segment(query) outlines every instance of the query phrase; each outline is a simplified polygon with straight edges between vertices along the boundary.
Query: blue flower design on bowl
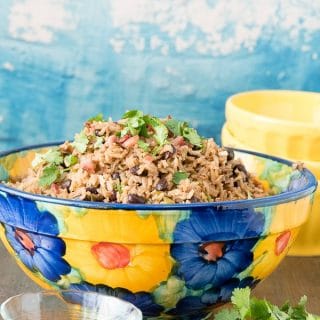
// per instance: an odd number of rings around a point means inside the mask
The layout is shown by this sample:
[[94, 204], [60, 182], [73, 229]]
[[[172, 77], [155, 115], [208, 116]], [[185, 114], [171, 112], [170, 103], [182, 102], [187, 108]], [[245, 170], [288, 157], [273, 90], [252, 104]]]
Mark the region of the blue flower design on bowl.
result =
[[192, 314], [193, 313], [197, 313], [201, 310], [204, 310], [209, 307], [215, 306], [221, 305], [230, 300], [232, 293], [235, 288], [243, 288], [248, 287], [253, 288], [258, 284], [259, 280], [252, 277], [246, 277], [241, 280], [237, 278], [232, 278], [228, 281], [218, 288], [213, 288], [205, 291], [202, 295], [198, 296], [187, 296], [180, 300], [177, 304], [176, 308], [167, 313], [173, 315], [178, 315], [184, 312]]
[[[4, 225], [6, 238], [13, 249], [19, 257], [22, 263], [33, 272], [40, 272], [44, 278], [50, 281], [55, 282], [61, 279], [61, 275], [68, 274], [71, 270], [70, 265], [62, 258], [65, 254], [66, 249], [65, 244], [62, 239], [56, 237], [59, 233], [58, 224], [57, 220], [52, 214], [47, 211], [40, 211], [36, 206], [35, 202], [22, 200], [18, 197], [14, 197], [9, 195], [5, 196], [0, 192], [0, 221], [6, 221]], [[37, 230], [36, 234], [28, 229]]]
[[[121, 288], [112, 288], [105, 285], [100, 284], [96, 285], [93, 285], [87, 282], [83, 282], [79, 284], [71, 284], [68, 289], [70, 290], [91, 291], [111, 296], [117, 297], [121, 299], [125, 300], [133, 304], [137, 307], [143, 312], [144, 316], [153, 317], [159, 316], [162, 311], [163, 311], [163, 307], [159, 305], [154, 302], [152, 297], [149, 293], [145, 292], [139, 292], [133, 293], [127, 289]], [[77, 297], [75, 292], [73, 299], [76, 304], [77, 302]], [[69, 299], [71, 298], [69, 294]]]
[[252, 249], [257, 242], [264, 229], [264, 215], [251, 209], [235, 210], [219, 210], [215, 208], [209, 208], [204, 210], [194, 210], [188, 219], [179, 222], [176, 227], [173, 236], [175, 242], [171, 247], [171, 255], [178, 261], [179, 265], [178, 274], [186, 281], [186, 285], [193, 289], [200, 289], [209, 285], [213, 287], [218, 287], [245, 269], [252, 263], [253, 257]]

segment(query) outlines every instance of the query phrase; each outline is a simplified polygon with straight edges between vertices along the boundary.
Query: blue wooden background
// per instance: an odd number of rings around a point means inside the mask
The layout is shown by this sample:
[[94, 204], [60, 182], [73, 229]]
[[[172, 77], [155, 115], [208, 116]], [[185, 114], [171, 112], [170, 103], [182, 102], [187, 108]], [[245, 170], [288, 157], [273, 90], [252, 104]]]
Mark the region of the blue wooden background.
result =
[[264, 88], [281, 88], [320, 91], [320, 1], [298, 0], [188, 0], [126, 0], [0, 0], [0, 150], [25, 145], [69, 138], [80, 128], [84, 120], [99, 112], [118, 118], [126, 109], [137, 108], [163, 116], [168, 114], [191, 121], [203, 135], [219, 137], [224, 118], [224, 106], [227, 96], [240, 91]]

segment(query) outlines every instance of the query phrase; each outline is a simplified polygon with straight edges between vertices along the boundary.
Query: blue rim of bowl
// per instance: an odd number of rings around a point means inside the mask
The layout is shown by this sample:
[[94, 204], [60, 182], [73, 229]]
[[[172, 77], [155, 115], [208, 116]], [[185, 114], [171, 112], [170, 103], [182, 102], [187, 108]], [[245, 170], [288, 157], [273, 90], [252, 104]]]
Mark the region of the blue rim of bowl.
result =
[[[199, 208], [208, 208], [212, 207], [221, 208], [236, 209], [248, 207], [265, 207], [297, 200], [312, 194], [316, 189], [318, 184], [317, 180], [311, 171], [304, 168], [303, 170], [308, 182], [301, 190], [284, 192], [276, 195], [260, 198], [240, 200], [210, 202], [167, 204], [135, 204], [113, 203], [98, 202], [79, 200], [72, 200], [41, 195], [25, 192], [5, 185], [0, 183], [0, 191], [16, 196], [35, 201], [39, 201], [61, 205], [91, 209], [126, 210], [140, 210], [144, 211], [149, 210], [187, 210]], [[26, 147], [16, 148], [8, 151], [0, 152], [0, 158], [10, 155], [10, 154], [49, 147], [56, 146], [64, 142], [53, 142], [49, 143], [32, 145]], [[280, 158], [253, 151], [233, 148], [228, 148], [238, 152], [240, 152], [275, 161], [290, 166], [294, 163], [293, 162]]]

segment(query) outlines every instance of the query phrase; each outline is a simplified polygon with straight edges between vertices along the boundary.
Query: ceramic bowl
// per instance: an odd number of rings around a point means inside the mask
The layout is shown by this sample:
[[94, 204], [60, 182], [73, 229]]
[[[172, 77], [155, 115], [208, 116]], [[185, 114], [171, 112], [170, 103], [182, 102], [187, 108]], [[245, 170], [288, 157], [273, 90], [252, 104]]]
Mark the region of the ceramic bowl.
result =
[[[0, 185], [0, 232], [2, 241], [23, 271], [42, 287], [48, 288], [93, 291], [115, 296], [133, 303], [141, 310], [147, 319], [204, 319], [217, 307], [229, 301], [232, 290], [237, 287], [254, 286], [269, 275], [283, 259], [308, 216], [317, 182], [312, 173], [306, 169], [301, 171], [293, 170], [290, 162], [252, 152], [235, 151], [235, 156], [241, 158], [249, 170], [258, 176], [264, 185], [278, 194], [263, 198], [223, 202], [164, 205], [112, 204], [60, 199], [27, 193], [8, 187], [4, 184]], [[3, 153], [0, 157], [1, 180], [24, 176], [37, 150], [45, 149], [45, 145]]]
[[[249, 139], [245, 142], [241, 141], [238, 137], [234, 136], [229, 129], [229, 123], [224, 123], [221, 133], [221, 140], [223, 145], [235, 148], [254, 151], [265, 153], [267, 152], [264, 145], [262, 144], [255, 146], [254, 147]], [[320, 180], [320, 161], [312, 161], [302, 158], [291, 158], [287, 157], [285, 158], [293, 162], [299, 162], [297, 161], [303, 162], [308, 169], [315, 175], [318, 180]], [[276, 151], [270, 148], [269, 153], [270, 155], [277, 156]]]
[[226, 116], [229, 129], [240, 141], [249, 142], [253, 147], [262, 146], [267, 153], [272, 153], [285, 158], [303, 159], [307, 159], [311, 161], [320, 161], [320, 93], [296, 91], [274, 90], [260, 90], [262, 91], [243, 92], [230, 97], [226, 103]]
[[77, 320], [142, 320], [142, 313], [132, 304], [115, 297], [108, 296], [93, 292], [66, 290], [61, 291], [48, 291], [24, 293], [11, 297], [1, 304], [0, 309], [0, 314], [4, 320]]
[[[309, 256], [320, 255], [320, 238], [319, 234], [320, 218], [320, 188], [318, 185], [315, 195], [312, 210], [306, 223], [302, 227], [296, 240], [290, 249], [288, 254], [298, 256]], [[239, 141], [232, 135], [228, 129], [227, 125], [226, 123], [223, 127], [221, 135], [222, 145], [231, 147], [250, 150], [254, 150], [254, 148]], [[312, 171], [318, 180], [320, 180], [320, 162], [301, 160], [311, 172]], [[261, 146], [255, 149], [258, 151], [264, 151], [259, 149], [264, 147]], [[294, 160], [290, 160], [295, 162], [298, 160]]]

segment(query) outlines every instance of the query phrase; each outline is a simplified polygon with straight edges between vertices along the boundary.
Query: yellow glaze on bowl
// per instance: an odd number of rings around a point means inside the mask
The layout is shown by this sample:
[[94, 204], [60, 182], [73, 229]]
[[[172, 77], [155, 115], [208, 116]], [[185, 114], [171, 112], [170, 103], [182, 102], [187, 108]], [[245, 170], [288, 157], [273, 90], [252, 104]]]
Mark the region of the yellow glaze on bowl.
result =
[[226, 103], [226, 116], [230, 132], [239, 140], [251, 145], [255, 148], [259, 146], [264, 148], [264, 152], [275, 154], [286, 158], [303, 159], [307, 159], [313, 161], [320, 161], [320, 93], [296, 91], [274, 90], [261, 90], [241, 93], [231, 96]]
[[[307, 256], [320, 255], [320, 236], [319, 232], [320, 224], [320, 188], [319, 186], [316, 192], [313, 205], [312, 210], [308, 219], [306, 223], [301, 228], [296, 240], [291, 247], [288, 254], [298, 256]], [[226, 123], [223, 127], [221, 137], [223, 145], [246, 150], [250, 150], [264, 152], [263, 145], [258, 146], [260, 147], [255, 148], [248, 144], [243, 143], [233, 136], [229, 130]], [[317, 177], [320, 181], [320, 162], [313, 161], [309, 161], [301, 160]], [[298, 160], [288, 159], [292, 161], [296, 161]], [[277, 155], [274, 152], [273, 155]], [[279, 221], [276, 223], [279, 225]]]

